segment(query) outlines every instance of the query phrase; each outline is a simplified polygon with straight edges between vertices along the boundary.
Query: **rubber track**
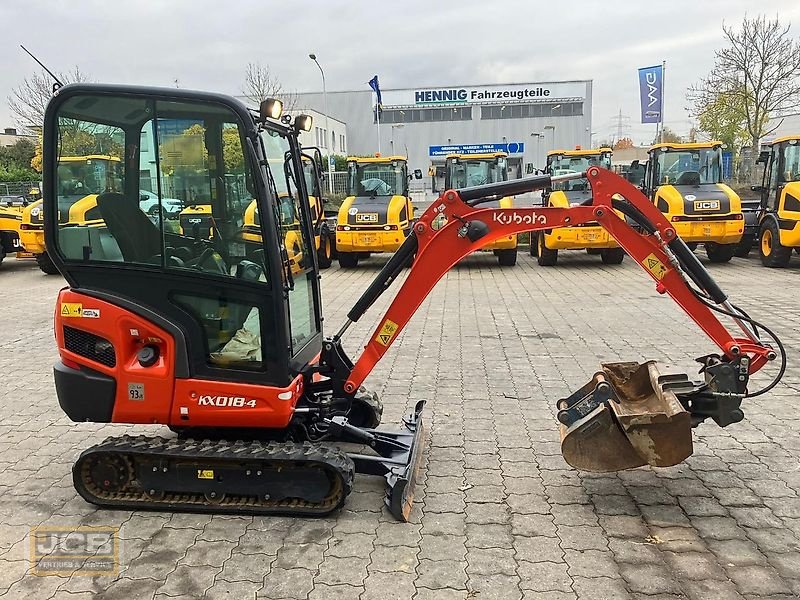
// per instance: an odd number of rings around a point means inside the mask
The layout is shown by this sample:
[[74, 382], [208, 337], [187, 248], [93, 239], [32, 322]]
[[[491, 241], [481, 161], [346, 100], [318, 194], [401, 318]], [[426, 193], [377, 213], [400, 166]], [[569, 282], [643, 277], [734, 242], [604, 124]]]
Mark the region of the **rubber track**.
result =
[[[240, 441], [182, 439], [126, 435], [109, 439], [84, 451], [73, 466], [73, 479], [76, 490], [87, 501], [102, 507], [118, 509], [205, 512], [233, 514], [269, 514], [313, 516], [324, 516], [340, 508], [351, 491], [355, 470], [352, 460], [338, 447], [311, 443]], [[296, 469], [298, 465], [322, 467], [330, 473], [336, 473], [331, 493], [320, 505], [298, 499], [271, 501], [252, 496], [226, 494], [225, 498], [218, 502], [209, 502], [202, 493], [169, 493], [158, 499], [149, 497], [133, 477], [127, 485], [117, 492], [106, 492], [93, 485], [88, 474], [88, 459], [101, 453], [122, 457], [136, 474], [136, 458], [159, 459], [186, 462], [197, 461], [199, 468], [205, 468], [209, 459], [217, 463], [227, 460], [251, 463], [262, 461], [266, 464], [286, 463]]]

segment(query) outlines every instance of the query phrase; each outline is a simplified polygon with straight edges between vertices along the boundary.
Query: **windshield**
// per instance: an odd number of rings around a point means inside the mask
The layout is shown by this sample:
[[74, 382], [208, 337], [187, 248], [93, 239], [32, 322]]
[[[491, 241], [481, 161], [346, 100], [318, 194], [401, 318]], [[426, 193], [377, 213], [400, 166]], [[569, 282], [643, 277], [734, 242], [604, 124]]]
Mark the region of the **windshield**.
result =
[[658, 153], [656, 180], [659, 185], [669, 184], [674, 185], [690, 185], [713, 184], [721, 182], [721, 148], [706, 148], [690, 150], [675, 150], [667, 149]]
[[783, 181], [788, 182], [800, 181], [800, 144], [793, 144], [785, 146], [784, 155], [784, 164]]
[[449, 174], [450, 181], [448, 187], [455, 189], [498, 182], [507, 180], [506, 163], [505, 159], [450, 159], [449, 164]]
[[397, 161], [392, 163], [360, 163], [351, 162], [349, 166], [349, 195], [358, 196], [384, 196], [403, 195], [405, 190], [405, 163]]
[[[582, 155], [565, 155], [561, 154], [548, 156], [547, 164], [550, 175], [562, 175], [579, 172], [583, 172], [592, 166], [598, 166], [607, 169], [611, 169], [611, 155], [608, 151], [600, 154]], [[589, 189], [588, 181], [584, 178], [557, 183], [553, 185], [553, 190], [568, 191], [581, 191]]]
[[84, 196], [92, 194], [99, 194], [105, 192], [122, 192], [122, 175], [121, 162], [117, 159], [91, 158], [82, 158], [77, 160], [60, 161], [58, 167], [59, 196]]

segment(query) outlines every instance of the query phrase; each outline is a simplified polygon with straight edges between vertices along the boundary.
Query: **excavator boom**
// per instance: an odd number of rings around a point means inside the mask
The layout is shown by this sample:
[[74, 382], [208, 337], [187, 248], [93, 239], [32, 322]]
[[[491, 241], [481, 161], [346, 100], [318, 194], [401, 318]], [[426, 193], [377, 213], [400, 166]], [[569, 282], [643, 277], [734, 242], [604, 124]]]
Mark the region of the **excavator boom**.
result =
[[[699, 359], [706, 381], [694, 382], [653, 362], [609, 364], [575, 394], [557, 403], [564, 459], [576, 468], [595, 471], [612, 471], [644, 465], [667, 466], [677, 464], [692, 454], [691, 427], [710, 417], [723, 426], [743, 419], [740, 403], [746, 396], [749, 376], [778, 355], [771, 347], [759, 340], [747, 316], [733, 308], [726, 295], [676, 233], [674, 228], [637, 188], [610, 171], [594, 167], [585, 172], [553, 177], [536, 177], [445, 192], [416, 222], [413, 233], [348, 314], [348, 321], [323, 352], [323, 363], [335, 364], [342, 352], [339, 338], [391, 284], [408, 258], [416, 254], [411, 271], [358, 359], [348, 371], [342, 390], [348, 394], [356, 391], [397, 337], [441, 277], [463, 257], [504, 236], [596, 222], [603, 226], [656, 283], [656, 291], [670, 295], [722, 352]], [[586, 176], [594, 193], [590, 204], [572, 207], [480, 208], [480, 204], [498, 197], [540, 189], [555, 180]], [[741, 334], [733, 335], [716, 316], [728, 313], [741, 328]]]

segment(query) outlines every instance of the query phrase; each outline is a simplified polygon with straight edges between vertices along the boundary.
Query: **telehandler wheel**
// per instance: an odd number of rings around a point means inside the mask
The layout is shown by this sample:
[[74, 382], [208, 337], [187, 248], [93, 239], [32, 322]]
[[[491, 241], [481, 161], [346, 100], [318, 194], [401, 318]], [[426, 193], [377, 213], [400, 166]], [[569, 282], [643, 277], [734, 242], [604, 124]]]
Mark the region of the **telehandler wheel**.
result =
[[783, 268], [788, 265], [791, 257], [792, 248], [781, 245], [779, 236], [780, 232], [777, 223], [771, 219], [762, 223], [759, 239], [760, 239], [759, 250], [762, 263], [764, 266], [772, 268]]
[[734, 256], [742, 258], [747, 258], [755, 245], [755, 240], [748, 236], [748, 238], [743, 238], [740, 242], [736, 247], [734, 254]]
[[586, 251], [588, 255], [602, 255], [603, 250], [602, 249], [592, 248], [587, 248]]
[[556, 265], [558, 256], [558, 250], [552, 250], [547, 248], [544, 241], [544, 235], [540, 235], [538, 238], [538, 257], [537, 261], [540, 266], [552, 266]]
[[341, 268], [353, 268], [357, 267], [359, 260], [359, 253], [352, 253], [338, 252], [338, 261]]
[[538, 256], [538, 240], [539, 236], [537, 233], [531, 232], [530, 235], [530, 244], [529, 248], [530, 256], [534, 257]]
[[45, 253], [35, 255], [35, 259], [41, 271], [49, 275], [54, 275], [60, 273], [50, 258], [47, 252], [43, 252]]
[[608, 249], [601, 249], [600, 254], [601, 260], [603, 264], [616, 265], [620, 264], [623, 262], [625, 255], [625, 251], [621, 248], [610, 248]]
[[707, 243], [705, 245], [706, 254], [709, 260], [714, 263], [723, 263], [728, 262], [732, 259], [737, 248], [737, 244], [729, 244]]
[[498, 250], [497, 253], [498, 262], [500, 266], [515, 266], [517, 259], [517, 248], [507, 249]]
[[331, 266], [332, 262], [333, 245], [329, 234], [323, 233], [320, 236], [320, 245], [317, 254], [318, 264], [320, 269], [327, 269]]
[[3, 247], [1, 245], [0, 248], [0, 263], [1, 265], [6, 255], [6, 253]]

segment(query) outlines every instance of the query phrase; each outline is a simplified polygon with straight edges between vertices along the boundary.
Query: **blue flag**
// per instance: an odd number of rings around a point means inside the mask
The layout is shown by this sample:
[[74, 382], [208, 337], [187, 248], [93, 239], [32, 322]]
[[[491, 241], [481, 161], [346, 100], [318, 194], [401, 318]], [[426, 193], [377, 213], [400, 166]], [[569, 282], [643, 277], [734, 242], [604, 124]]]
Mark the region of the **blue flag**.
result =
[[377, 102], [378, 108], [382, 108], [382, 97], [380, 89], [377, 75], [375, 75], [368, 83], [373, 90], [376, 94], [377, 98]]
[[662, 115], [663, 89], [663, 65], [658, 65], [639, 69], [640, 98], [641, 106], [641, 123], [660, 123]]

